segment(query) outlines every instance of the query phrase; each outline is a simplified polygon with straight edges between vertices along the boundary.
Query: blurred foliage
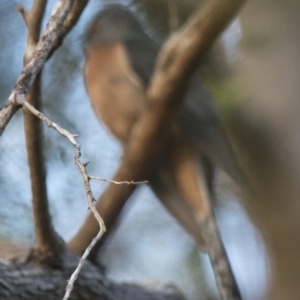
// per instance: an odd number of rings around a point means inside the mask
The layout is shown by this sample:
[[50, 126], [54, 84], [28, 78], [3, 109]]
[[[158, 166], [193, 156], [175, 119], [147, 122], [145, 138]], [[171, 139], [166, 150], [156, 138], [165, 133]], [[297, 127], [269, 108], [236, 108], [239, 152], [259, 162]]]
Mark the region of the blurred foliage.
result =
[[245, 51], [254, 53], [257, 52], [261, 52], [267, 54], [272, 48], [272, 40], [270, 36], [266, 34], [258, 33], [260, 32], [255, 33], [253, 32], [244, 37], [240, 43], [240, 48]]

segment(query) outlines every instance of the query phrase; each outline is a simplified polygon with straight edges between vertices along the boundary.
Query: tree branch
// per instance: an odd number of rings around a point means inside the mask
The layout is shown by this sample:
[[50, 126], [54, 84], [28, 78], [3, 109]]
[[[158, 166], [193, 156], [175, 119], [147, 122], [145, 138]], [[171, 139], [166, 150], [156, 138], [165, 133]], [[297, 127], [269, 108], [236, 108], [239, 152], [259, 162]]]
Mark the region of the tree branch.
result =
[[62, 45], [64, 38], [77, 22], [81, 14], [88, 2], [88, 0], [75, 0], [71, 10], [64, 21], [62, 29], [58, 35], [57, 39], [54, 43], [50, 52], [48, 58], [52, 56], [52, 55], [56, 50], [58, 48]]
[[[130, 180], [140, 181], [146, 178], [165, 144], [169, 142], [172, 136], [166, 137], [169, 130], [168, 126], [182, 103], [187, 85], [193, 72], [197, 67], [201, 59], [217, 37], [234, 17], [245, 0], [220, 0], [209, 2], [205, 8], [195, 14], [181, 30], [171, 36], [163, 48], [159, 56], [151, 84], [147, 91], [148, 102], [147, 107], [133, 131], [131, 138], [124, 151], [123, 160], [113, 180], [118, 181]], [[112, 227], [127, 200], [134, 190], [136, 186], [116, 186], [110, 185], [99, 200], [97, 204], [97, 208], [103, 218], [108, 230]], [[91, 240], [97, 234], [97, 224], [90, 214], [81, 228], [68, 245], [69, 249], [75, 253], [82, 254]], [[91, 258], [95, 258], [97, 251], [96, 246], [93, 250], [94, 254]]]
[[0, 111], [0, 136], [1, 136], [6, 126], [16, 111], [21, 107], [20, 102], [24, 101], [29, 89], [38, 73], [39, 73], [57, 37], [61, 32], [64, 21], [71, 9], [75, 0], [60, 0], [53, 9], [52, 14], [44, 32], [40, 38], [37, 46], [31, 58], [27, 64], [23, 69], [10, 96]]
[[[40, 120], [27, 110], [23, 110], [26, 147], [30, 176], [32, 196], [32, 201], [35, 235], [35, 244], [32, 252], [28, 258], [44, 263], [56, 264], [61, 263], [60, 256], [64, 248], [64, 244], [53, 228], [49, 211], [46, 183], [46, 170], [43, 153], [43, 133], [42, 124]], [[46, 0], [35, 1], [31, 11], [27, 11], [19, 5], [18, 9], [23, 17], [28, 30], [27, 40], [27, 44], [24, 57], [24, 67], [31, 57], [39, 39], [41, 26], [47, 2]], [[42, 68], [34, 81], [27, 95], [27, 101], [37, 109], [41, 110], [41, 86]]]
[[102, 178], [95, 176], [93, 176], [89, 175], [89, 178], [95, 180], [106, 182], [112, 183], [118, 185], [122, 184], [131, 185], [129, 184], [139, 185], [148, 183], [148, 181], [141, 181], [137, 182], [131, 181], [123, 181], [119, 182], [107, 179]]
[[[61, 299], [65, 291], [65, 283], [78, 262], [78, 258], [70, 253], [66, 252], [64, 256], [64, 269], [46, 269], [37, 267], [34, 265], [13, 265], [0, 263], [1, 281], [0, 298], [4, 300], [9, 299], [40, 300]], [[183, 295], [173, 286], [169, 284], [149, 285], [141, 285], [125, 283], [115, 283], [106, 278], [102, 271], [87, 261], [81, 273], [72, 295], [72, 300], [87, 300], [91, 299], [104, 300], [130, 300], [134, 299], [143, 300], [184, 300]]]
[[86, 170], [86, 164], [84, 164], [80, 161], [81, 151], [80, 145], [75, 141], [75, 135], [70, 134], [69, 132], [50, 120], [30, 104], [24, 100], [18, 103], [27, 109], [34, 115], [38, 118], [42, 120], [50, 127], [56, 130], [58, 133], [67, 138], [74, 148], [74, 160], [80, 171], [82, 175], [83, 179], [84, 187], [87, 195], [87, 199], [89, 208], [93, 214], [98, 223], [98, 231], [97, 236], [93, 238], [88, 246], [85, 251], [77, 267], [71, 277], [68, 283], [66, 290], [66, 294], [64, 299], [68, 299], [69, 296], [73, 288], [74, 283], [79, 273], [82, 268], [85, 261], [94, 245], [98, 242], [106, 230], [105, 225], [97, 210], [94, 205], [94, 199], [89, 182], [90, 178]]
[[[34, 250], [29, 258], [44, 262], [48, 261], [52, 263], [53, 259], [48, 260], [53, 256], [58, 257], [63, 249], [63, 242], [57, 235], [51, 223], [51, 217], [49, 211], [46, 184], [46, 173], [43, 154], [43, 147], [42, 143], [43, 139], [42, 124], [33, 114], [23, 109], [26, 145], [31, 183], [34, 223], [35, 229], [35, 243]], [[26, 66], [34, 51], [39, 39], [42, 20], [47, 2], [46, 0], [35, 1], [31, 11], [26, 11], [20, 4], [17, 8], [23, 17], [28, 30], [27, 45], [24, 57], [24, 66]], [[68, 14], [64, 22], [61, 30], [48, 56], [48, 59], [61, 44], [65, 35], [69, 32], [77, 21], [81, 13], [88, 1], [81, 1], [75, 0], [71, 10]], [[29, 103], [39, 110], [41, 110], [41, 84], [42, 68], [33, 83], [26, 98]]]

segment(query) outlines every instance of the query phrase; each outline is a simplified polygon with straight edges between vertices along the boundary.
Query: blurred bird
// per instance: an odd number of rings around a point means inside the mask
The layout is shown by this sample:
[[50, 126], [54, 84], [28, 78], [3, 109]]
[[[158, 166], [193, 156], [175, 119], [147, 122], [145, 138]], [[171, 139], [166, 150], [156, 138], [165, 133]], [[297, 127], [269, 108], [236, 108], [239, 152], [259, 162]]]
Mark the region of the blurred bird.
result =
[[[183, 106], [176, 119], [172, 125], [176, 133], [176, 147], [167, 148], [157, 166], [149, 177], [149, 184], [160, 201], [194, 238], [202, 250], [208, 251], [215, 272], [219, 272], [218, 285], [235, 285], [235, 282], [226, 282], [230, 279], [220, 278], [220, 273], [229, 272], [233, 276], [215, 222], [211, 201], [213, 197], [213, 175], [215, 166], [221, 167], [231, 176], [241, 183], [242, 173], [238, 165], [231, 147], [220, 123], [218, 112], [211, 102], [211, 97], [202, 84], [193, 78], [190, 83]], [[110, 5], [98, 14], [88, 29], [85, 42], [86, 60], [84, 68], [85, 84], [94, 109], [100, 120], [108, 127], [112, 134], [124, 144], [128, 141], [132, 129], [146, 105], [145, 93], [152, 75], [156, 58], [160, 47], [143, 31], [142, 27], [134, 15], [127, 9], [119, 5]], [[239, 293], [237, 287], [235, 297], [229, 299], [239, 299]]]

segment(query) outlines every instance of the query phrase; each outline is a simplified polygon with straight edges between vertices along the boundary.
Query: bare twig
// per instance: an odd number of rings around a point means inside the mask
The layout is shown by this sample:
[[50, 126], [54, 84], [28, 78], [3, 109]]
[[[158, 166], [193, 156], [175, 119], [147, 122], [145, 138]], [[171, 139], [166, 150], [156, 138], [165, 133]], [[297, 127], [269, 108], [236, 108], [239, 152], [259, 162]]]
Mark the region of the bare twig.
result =
[[137, 182], [131, 181], [115, 181], [111, 180], [98, 177], [89, 175], [89, 178], [95, 180], [107, 182], [112, 183], [116, 185], [120, 185], [125, 184], [129, 185], [131, 184], [135, 185], [139, 185], [148, 183], [148, 181], [141, 181]]
[[60, 0], [53, 9], [52, 14], [44, 32], [41, 36], [39, 40], [38, 44], [31, 58], [27, 64], [23, 69], [20, 75], [17, 80], [16, 84], [11, 94], [3, 107], [0, 112], [0, 134], [1, 136], [6, 126], [16, 111], [21, 107], [18, 100], [19, 97], [23, 98], [26, 97], [27, 93], [35, 78], [41, 69], [57, 37], [61, 32], [63, 23], [66, 17], [70, 11], [72, 7], [75, 0]]
[[53, 122], [36, 109], [30, 104], [20, 97], [18, 99], [18, 104], [21, 105], [27, 109], [34, 115], [46, 123], [48, 127], [55, 129], [58, 133], [67, 138], [74, 148], [74, 160], [80, 171], [82, 175], [85, 189], [87, 195], [88, 205], [99, 225], [99, 232], [86, 249], [77, 267], [71, 277], [69, 281], [66, 289], [66, 293], [63, 299], [68, 299], [69, 296], [73, 288], [74, 283], [85, 261], [93, 247], [100, 239], [106, 230], [105, 225], [97, 210], [94, 205], [93, 199], [94, 199], [89, 182], [90, 178], [87, 173], [85, 165], [80, 160], [81, 152], [80, 145], [76, 142], [75, 137], [78, 135], [73, 135], [66, 130], [62, 128], [57, 124]]
[[97, 235], [86, 249], [79, 262], [77, 267], [73, 273], [68, 281], [66, 288], [66, 291], [63, 300], [67, 300], [69, 297], [73, 288], [75, 282], [82, 268], [85, 261], [89, 255], [92, 249], [95, 245], [101, 238], [104, 233], [100, 230]]
[[[41, 75], [40, 71], [46, 58], [51, 55], [47, 53], [51, 50], [51, 54], [56, 50], [61, 43], [64, 37], [71, 29], [78, 19], [87, 1], [71, 0], [61, 0], [53, 10], [51, 17], [36, 49], [35, 48], [39, 38], [40, 32], [40, 27], [47, 1], [42, 0], [40, 1], [35, 1], [32, 9], [29, 13], [19, 4], [17, 8], [21, 14], [28, 28], [28, 32], [27, 47], [24, 58], [24, 63], [26, 66], [20, 76], [14, 89], [5, 106], [0, 112], [0, 136], [12, 116], [19, 108], [18, 101], [25, 98], [32, 81], [37, 76], [27, 96], [27, 100], [39, 110], [40, 87]], [[30, 113], [25, 110], [24, 116], [27, 150], [31, 177], [32, 193], [36, 240], [35, 238], [34, 257], [43, 260], [49, 255], [58, 254], [62, 249], [62, 242], [57, 236], [52, 226], [48, 206], [45, 178], [45, 169], [42, 150], [42, 130], [40, 122]], [[20, 91], [23, 93], [18, 95]]]

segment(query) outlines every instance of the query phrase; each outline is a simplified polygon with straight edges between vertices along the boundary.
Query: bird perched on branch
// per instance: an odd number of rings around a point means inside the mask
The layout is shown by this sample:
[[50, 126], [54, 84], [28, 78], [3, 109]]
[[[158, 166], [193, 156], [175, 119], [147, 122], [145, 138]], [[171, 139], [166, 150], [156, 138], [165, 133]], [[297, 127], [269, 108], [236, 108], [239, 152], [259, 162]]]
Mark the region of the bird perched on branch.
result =
[[[211, 97], [202, 84], [194, 78], [190, 83], [183, 106], [171, 126], [176, 134], [176, 146], [166, 149], [153, 171], [149, 176], [149, 184], [160, 201], [194, 238], [201, 248], [209, 253], [215, 272], [222, 273], [222, 269], [232, 274], [215, 222], [211, 201], [213, 190], [213, 172], [216, 165], [220, 167], [239, 182], [241, 173], [230, 145], [219, 120], [219, 116], [211, 101]], [[98, 14], [88, 29], [86, 37], [86, 60], [84, 70], [85, 84], [94, 109], [98, 117], [108, 128], [112, 134], [124, 144], [128, 141], [131, 131], [146, 105], [146, 99], [145, 92], [149, 84], [160, 47], [143, 31], [142, 27], [134, 15], [127, 9], [119, 5], [110, 5]], [[223, 278], [219, 278], [223, 285], [235, 284]], [[222, 260], [227, 260], [224, 265]]]

